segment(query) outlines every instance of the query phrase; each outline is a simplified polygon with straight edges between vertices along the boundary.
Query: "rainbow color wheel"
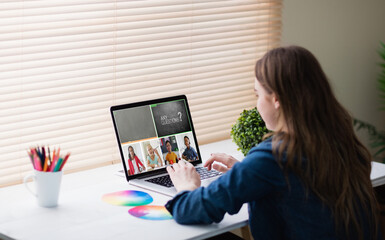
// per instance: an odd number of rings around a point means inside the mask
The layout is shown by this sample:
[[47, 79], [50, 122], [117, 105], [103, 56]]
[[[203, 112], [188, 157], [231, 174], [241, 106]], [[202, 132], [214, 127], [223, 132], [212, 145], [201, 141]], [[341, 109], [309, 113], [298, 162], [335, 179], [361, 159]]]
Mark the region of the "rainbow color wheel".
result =
[[126, 206], [139, 206], [146, 205], [152, 202], [153, 198], [147, 193], [141, 191], [129, 190], [125, 190], [127, 191], [122, 191], [110, 193], [103, 195], [102, 198], [103, 201], [113, 205]]
[[149, 205], [145, 206], [139, 206], [132, 208], [128, 211], [128, 213], [135, 217], [148, 220], [167, 220], [172, 219], [172, 216], [164, 206], [156, 206]]

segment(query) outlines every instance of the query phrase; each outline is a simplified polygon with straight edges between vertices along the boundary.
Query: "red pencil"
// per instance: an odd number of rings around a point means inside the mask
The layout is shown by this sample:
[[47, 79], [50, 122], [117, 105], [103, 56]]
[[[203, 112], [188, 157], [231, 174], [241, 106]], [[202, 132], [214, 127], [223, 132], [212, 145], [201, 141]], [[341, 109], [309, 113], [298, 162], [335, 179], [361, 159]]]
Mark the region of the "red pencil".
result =
[[70, 155], [70, 153], [68, 153], [65, 157], [60, 167], [59, 171], [61, 171], [65, 164]]

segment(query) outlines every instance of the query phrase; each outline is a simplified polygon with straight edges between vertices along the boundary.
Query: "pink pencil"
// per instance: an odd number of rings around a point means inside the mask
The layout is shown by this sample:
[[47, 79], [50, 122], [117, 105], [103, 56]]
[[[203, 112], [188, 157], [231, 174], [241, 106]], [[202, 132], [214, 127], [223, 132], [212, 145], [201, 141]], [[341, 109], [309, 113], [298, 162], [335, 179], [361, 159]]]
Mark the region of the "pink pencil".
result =
[[38, 157], [36, 150], [33, 148], [32, 147], [31, 152], [33, 158], [34, 164], [34, 168], [39, 171], [40, 171], [40, 167], [41, 165], [39, 160]]
[[34, 155], [35, 167], [36, 170], [41, 171], [42, 171], [41, 163], [37, 155]]
[[53, 152], [51, 164], [49, 170], [49, 172], [52, 172], [54, 169], [56, 162], [56, 156], [55, 152], [56, 154], [56, 149], [54, 149]]

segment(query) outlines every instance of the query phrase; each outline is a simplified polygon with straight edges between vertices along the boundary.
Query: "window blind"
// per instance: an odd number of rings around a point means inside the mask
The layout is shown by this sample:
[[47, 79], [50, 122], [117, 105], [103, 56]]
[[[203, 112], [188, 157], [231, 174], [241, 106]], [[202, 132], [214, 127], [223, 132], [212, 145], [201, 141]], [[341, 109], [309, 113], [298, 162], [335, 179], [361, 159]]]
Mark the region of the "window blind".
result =
[[243, 0], [225, 1], [173, 0], [121, 1], [99, 0], [2, 1], [0, 5], [0, 123], [0, 187], [21, 182], [24, 175], [32, 169], [26, 150], [32, 146], [48, 145], [56, 148], [60, 147], [62, 152], [72, 152], [64, 171], [69, 172], [119, 162], [120, 158], [108, 108], [113, 105], [181, 94], [187, 94], [199, 144], [229, 138], [230, 129], [243, 109], [253, 107], [255, 103], [253, 90], [254, 78], [253, 69], [255, 61], [267, 50], [279, 45], [281, 30], [281, 12], [282, 4], [280, 0]]

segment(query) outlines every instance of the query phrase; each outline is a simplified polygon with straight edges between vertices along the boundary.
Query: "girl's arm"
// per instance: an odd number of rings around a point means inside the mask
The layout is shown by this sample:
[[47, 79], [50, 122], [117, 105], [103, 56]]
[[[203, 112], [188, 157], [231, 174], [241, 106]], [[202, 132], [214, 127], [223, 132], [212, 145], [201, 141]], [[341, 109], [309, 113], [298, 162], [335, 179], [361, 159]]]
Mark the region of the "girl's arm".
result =
[[156, 148], [154, 151], [158, 157], [158, 160], [159, 166], [163, 166], [161, 158]]
[[140, 166], [144, 167], [144, 165], [143, 164], [137, 156], [135, 156], [136, 160], [139, 164]]
[[150, 158], [151, 157], [147, 156], [147, 165], [152, 168], [155, 168], [155, 165], [150, 163]]
[[181, 186], [179, 185], [193, 181], [184, 179], [182, 183], [180, 178], [188, 176], [194, 177], [193, 170], [190, 175], [184, 172], [184, 167], [174, 168], [168, 167], [167, 171], [176, 171], [170, 174], [170, 176], [175, 186], [180, 189], [180, 193], [167, 203], [166, 207], [178, 223], [185, 224], [193, 224], [219, 222], [223, 219], [225, 213], [234, 214], [238, 212], [244, 203], [254, 201], [272, 193], [278, 187], [286, 187], [286, 181], [281, 169], [276, 162], [271, 151], [259, 151], [248, 155], [242, 162], [234, 164], [230, 170], [208, 186], [204, 188], [200, 187], [192, 191], [191, 190], [197, 186]]

